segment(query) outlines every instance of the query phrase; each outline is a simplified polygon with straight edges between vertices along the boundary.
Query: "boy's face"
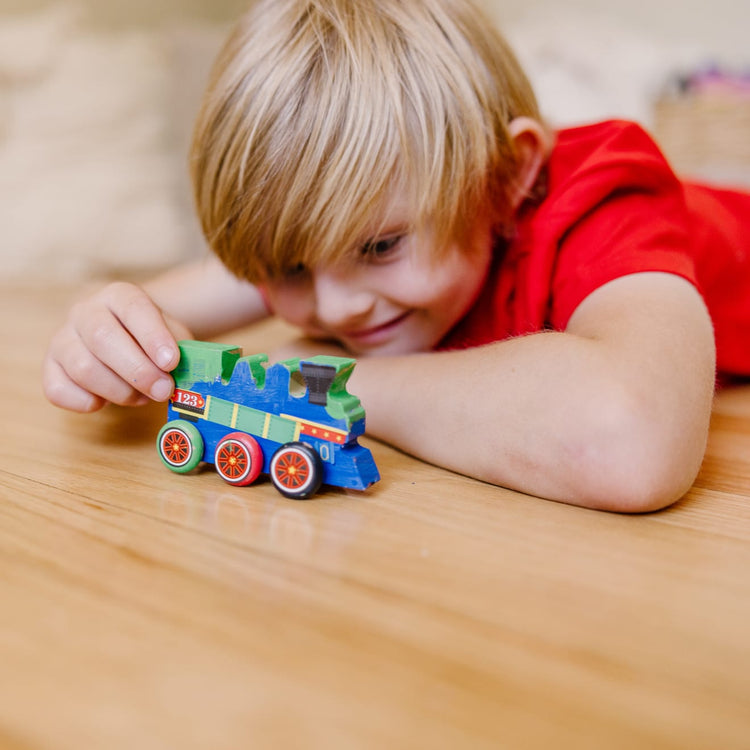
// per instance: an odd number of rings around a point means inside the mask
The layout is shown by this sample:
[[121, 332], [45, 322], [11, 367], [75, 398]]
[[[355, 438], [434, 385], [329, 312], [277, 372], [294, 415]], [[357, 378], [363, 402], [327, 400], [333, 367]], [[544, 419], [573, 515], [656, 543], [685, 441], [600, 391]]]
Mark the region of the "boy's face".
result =
[[430, 350], [438, 343], [472, 306], [485, 280], [492, 253], [493, 235], [490, 216], [479, 215], [476, 220], [469, 247], [453, 245], [436, 261], [432, 261], [433, 236], [428, 228], [419, 235], [408, 233], [410, 213], [406, 204], [397, 197], [384, 217], [383, 229], [362, 246], [354, 249], [350, 258], [334, 266], [303, 269], [280, 280], [263, 284], [267, 300], [276, 314], [312, 337], [334, 339], [354, 355], [391, 355]]

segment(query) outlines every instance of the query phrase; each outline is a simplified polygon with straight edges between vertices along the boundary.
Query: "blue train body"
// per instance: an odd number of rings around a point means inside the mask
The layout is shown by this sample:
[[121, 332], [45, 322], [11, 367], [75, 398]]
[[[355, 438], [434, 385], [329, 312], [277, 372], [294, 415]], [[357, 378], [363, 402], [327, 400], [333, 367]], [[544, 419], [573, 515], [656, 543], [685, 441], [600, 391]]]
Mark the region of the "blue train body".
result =
[[188, 472], [201, 462], [213, 463], [222, 478], [234, 485], [250, 484], [261, 473], [268, 474], [276, 488], [287, 497], [308, 498], [323, 484], [363, 491], [380, 478], [371, 452], [356, 441], [365, 432], [365, 414], [359, 399], [346, 391], [346, 384], [355, 364], [355, 360], [336, 357], [318, 356], [306, 360], [292, 359], [269, 366], [267, 355], [259, 354], [242, 357], [238, 347], [195, 341], [181, 341], [181, 361], [173, 373], [176, 387], [168, 406], [168, 420], [159, 434], [157, 445], [162, 461], [173, 471]]

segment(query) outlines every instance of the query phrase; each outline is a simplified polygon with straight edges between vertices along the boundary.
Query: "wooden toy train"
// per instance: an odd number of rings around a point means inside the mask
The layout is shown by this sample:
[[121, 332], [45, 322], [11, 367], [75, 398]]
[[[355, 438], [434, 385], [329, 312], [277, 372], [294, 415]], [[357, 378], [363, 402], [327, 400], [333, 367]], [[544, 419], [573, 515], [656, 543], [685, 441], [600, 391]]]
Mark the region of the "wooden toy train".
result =
[[202, 462], [213, 463], [220, 476], [231, 485], [249, 485], [262, 473], [268, 474], [275, 488], [286, 497], [304, 499], [316, 493], [322, 484], [364, 490], [380, 478], [370, 450], [358, 444], [357, 439], [365, 431], [365, 413], [359, 399], [345, 390], [356, 360], [337, 357], [315, 356], [308, 360], [290, 359], [269, 366], [266, 354], [243, 355], [238, 347], [199, 341], [180, 341], [181, 360], [173, 373], [175, 390], [168, 406], [168, 421], [159, 432], [157, 443], [159, 455], [168, 468], [179, 473], [189, 472]]

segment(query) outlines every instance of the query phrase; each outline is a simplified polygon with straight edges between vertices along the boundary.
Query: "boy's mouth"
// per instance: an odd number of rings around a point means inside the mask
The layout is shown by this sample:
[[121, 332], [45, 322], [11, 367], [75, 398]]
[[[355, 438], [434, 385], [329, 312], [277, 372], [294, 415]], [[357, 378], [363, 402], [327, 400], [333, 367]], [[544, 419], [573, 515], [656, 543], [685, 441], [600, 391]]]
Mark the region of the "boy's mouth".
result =
[[341, 338], [361, 345], [366, 344], [371, 345], [380, 343], [390, 337], [395, 329], [413, 312], [409, 310], [381, 324], [367, 328], [342, 332]]

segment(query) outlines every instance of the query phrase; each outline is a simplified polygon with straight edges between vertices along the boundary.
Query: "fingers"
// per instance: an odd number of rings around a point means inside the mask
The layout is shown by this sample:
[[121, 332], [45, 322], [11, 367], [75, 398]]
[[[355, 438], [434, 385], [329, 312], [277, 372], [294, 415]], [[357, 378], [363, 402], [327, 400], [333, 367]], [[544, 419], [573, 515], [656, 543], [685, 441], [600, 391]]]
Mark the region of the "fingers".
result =
[[91, 392], [80, 386], [68, 376], [59, 363], [48, 357], [44, 360], [43, 371], [43, 385], [46, 396], [54, 405], [73, 411], [83, 413], [88, 413], [96, 411], [101, 408], [109, 401], [123, 405], [141, 406], [150, 400], [130, 387], [124, 390], [113, 372], [108, 375], [114, 381], [108, 385], [104, 383], [97, 389], [109, 394], [110, 398], [104, 398]]
[[95, 411], [101, 408], [107, 401], [80, 387], [69, 378], [58, 362], [48, 357], [44, 359], [43, 370], [43, 386], [45, 394], [50, 402], [59, 407], [78, 412], [86, 413]]
[[51, 402], [61, 407], [81, 412], [94, 411], [108, 402], [124, 405], [143, 404], [150, 398], [161, 402], [170, 397], [174, 384], [168, 373], [179, 362], [179, 349], [159, 309], [142, 289], [130, 284], [118, 283], [111, 285], [95, 296], [76, 305], [72, 310], [68, 321], [52, 340], [44, 365], [43, 378], [45, 393]]
[[[78, 338], [71, 343], [71, 350], [65, 357], [64, 368], [68, 376], [75, 382], [84, 387], [96, 384], [96, 393], [115, 403], [121, 403], [128, 398], [132, 389], [159, 401], [169, 398], [172, 387], [171, 379], [160, 366], [163, 361], [168, 369], [175, 357], [163, 348], [140, 344], [110, 310], [100, 312], [95, 320], [85, 319], [79, 321], [76, 330]], [[146, 352], [147, 347], [152, 349], [154, 358], [159, 358], [159, 366]], [[129, 386], [128, 391], [122, 386]]]
[[[125, 345], [125, 331], [132, 338], [133, 344], [127, 347], [127, 353], [136, 360], [131, 363], [133, 367], [142, 366], [149, 368], [142, 360], [143, 354], [164, 373], [174, 369], [179, 360], [179, 350], [175, 340], [160, 310], [143, 290], [134, 285], [125, 283], [115, 283], [106, 288], [103, 293], [103, 301], [106, 308], [121, 324], [112, 326], [110, 321], [93, 321], [89, 318], [81, 321], [78, 330], [85, 344], [90, 345], [108, 347], [111, 335], [117, 332], [116, 343]], [[108, 353], [117, 363], [117, 357], [109, 347]], [[115, 367], [116, 372], [120, 372], [119, 367]]]

